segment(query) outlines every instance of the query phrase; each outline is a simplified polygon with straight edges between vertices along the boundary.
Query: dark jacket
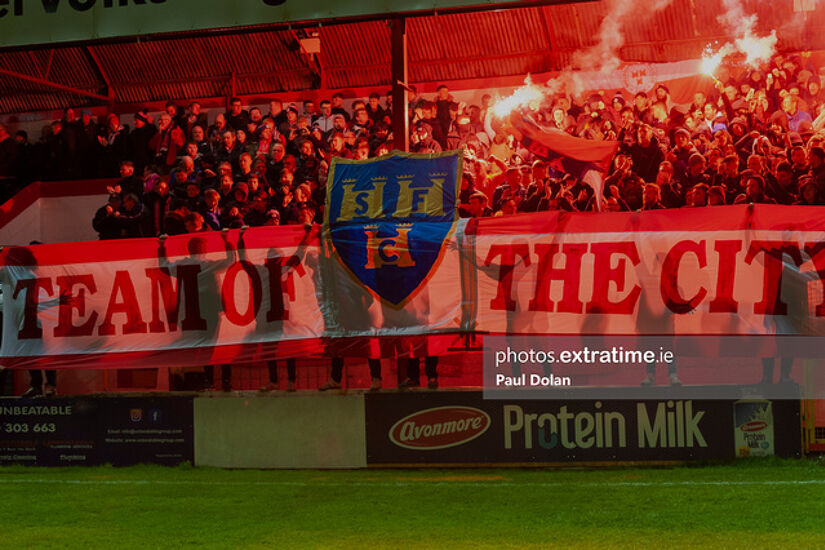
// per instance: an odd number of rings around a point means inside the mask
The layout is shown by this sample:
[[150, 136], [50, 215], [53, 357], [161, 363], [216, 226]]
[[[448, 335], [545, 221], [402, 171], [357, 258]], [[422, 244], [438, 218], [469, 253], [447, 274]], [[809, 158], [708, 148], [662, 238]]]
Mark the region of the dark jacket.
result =
[[121, 237], [126, 238], [135, 238], [144, 236], [144, 221], [145, 211], [142, 203], [137, 202], [132, 210], [127, 210], [122, 206], [118, 209], [121, 228]]
[[659, 145], [657, 137], [653, 136], [647, 147], [643, 146], [639, 143], [634, 143], [630, 148], [630, 154], [633, 163], [632, 168], [634, 172], [638, 175], [646, 182], [651, 183], [656, 181], [659, 166], [664, 159], [664, 155]]
[[100, 136], [108, 140], [107, 144], [103, 146], [102, 169], [101, 175], [105, 177], [115, 177], [118, 175], [120, 164], [123, 160], [127, 160], [131, 156], [132, 144], [128, 125], [121, 125], [116, 131], [112, 131], [108, 128], [103, 129]]
[[124, 196], [128, 194], [135, 194], [140, 199], [142, 199], [144, 192], [144, 181], [136, 175], [134, 175], [119, 180], [117, 184], [121, 187], [121, 192]]
[[236, 142], [231, 150], [227, 150], [223, 144], [219, 144], [216, 148], [213, 155], [214, 162], [214, 166], [218, 166], [223, 162], [230, 162], [234, 170], [238, 165], [238, 160], [243, 151], [242, 147]]
[[92, 223], [93, 227], [98, 233], [101, 240], [117, 239], [121, 237], [121, 233], [122, 225], [119, 217], [114, 215], [114, 212], [110, 213], [106, 209], [111, 207], [108, 203], [97, 210]]
[[171, 193], [163, 197], [153, 190], [144, 196], [144, 209], [143, 230], [144, 236], [156, 236], [165, 233], [165, 219], [169, 209], [169, 205], [172, 199]]
[[174, 211], [167, 213], [164, 222], [165, 233], [169, 235], [178, 235], [187, 233], [184, 216]]
[[253, 227], [257, 227], [262, 226], [267, 222], [268, 218], [266, 212], [260, 212], [255, 209], [250, 209], [244, 216], [244, 221], [246, 225]]
[[152, 138], [157, 132], [157, 127], [147, 124], [141, 128], [135, 128], [131, 135], [131, 145], [130, 160], [132, 160], [135, 166], [135, 174], [139, 175], [143, 174], [144, 168], [153, 161], [153, 156], [149, 144]]
[[242, 110], [240, 114], [236, 116], [232, 115], [228, 110], [225, 114], [225, 118], [228, 126], [232, 127], [236, 130], [242, 130], [247, 131], [247, 125], [249, 124], [250, 120], [248, 111]]

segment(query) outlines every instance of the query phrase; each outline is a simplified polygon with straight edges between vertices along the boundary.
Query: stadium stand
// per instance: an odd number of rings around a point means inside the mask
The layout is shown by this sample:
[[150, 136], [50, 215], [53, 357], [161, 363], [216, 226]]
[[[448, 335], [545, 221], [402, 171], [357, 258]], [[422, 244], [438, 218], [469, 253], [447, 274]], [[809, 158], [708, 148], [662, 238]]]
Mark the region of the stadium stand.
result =
[[[285, 104], [273, 97], [267, 108], [245, 107], [239, 98], [231, 98], [228, 110], [206, 110], [195, 100], [184, 108], [170, 100], [161, 114], [139, 109], [130, 128], [114, 112], [96, 120], [88, 110], [65, 109], [63, 116], [43, 129], [42, 137], [32, 142], [25, 131], [10, 132], [0, 124], [0, 181], [3, 199], [8, 199], [34, 181], [111, 179], [109, 201], [88, 216], [101, 239], [170, 235], [252, 226], [321, 223], [323, 216], [327, 173], [333, 157], [367, 159], [393, 151], [391, 95], [372, 94], [345, 107], [341, 93], [315, 104], [311, 100]], [[620, 145], [604, 182], [603, 202], [605, 210], [634, 211], [747, 203], [825, 205], [825, 114], [819, 68], [804, 54], [776, 54], [758, 70], [741, 66], [726, 68], [708, 89], [696, 93], [691, 104], [675, 105], [665, 84], [658, 84], [650, 95], [640, 92], [632, 98], [589, 93], [576, 98], [566, 94], [550, 94], [530, 116], [540, 128], [587, 139], [619, 141]], [[503, 116], [494, 116], [489, 95], [478, 105], [455, 100], [446, 86], [440, 86], [434, 98], [410, 93], [410, 150], [425, 153], [464, 149], [464, 167], [460, 198], [462, 217], [507, 216], [547, 210], [590, 211], [598, 207], [593, 188], [564, 170], [562, 164], [536, 159]], [[267, 382], [262, 374], [245, 386]]]

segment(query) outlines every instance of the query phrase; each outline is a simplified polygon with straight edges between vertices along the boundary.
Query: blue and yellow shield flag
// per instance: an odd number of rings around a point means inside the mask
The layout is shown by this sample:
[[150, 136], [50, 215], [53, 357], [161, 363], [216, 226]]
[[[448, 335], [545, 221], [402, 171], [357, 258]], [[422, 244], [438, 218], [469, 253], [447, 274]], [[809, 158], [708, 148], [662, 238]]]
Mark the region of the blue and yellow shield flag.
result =
[[327, 190], [327, 205], [324, 221], [325, 236], [332, 252], [351, 276], [384, 303], [395, 308], [402, 308], [427, 282], [443, 257], [447, 238], [454, 231], [458, 217], [458, 192], [461, 173], [461, 151], [452, 151], [439, 154], [414, 154], [396, 151], [392, 154], [364, 161], [334, 158], [330, 169]]

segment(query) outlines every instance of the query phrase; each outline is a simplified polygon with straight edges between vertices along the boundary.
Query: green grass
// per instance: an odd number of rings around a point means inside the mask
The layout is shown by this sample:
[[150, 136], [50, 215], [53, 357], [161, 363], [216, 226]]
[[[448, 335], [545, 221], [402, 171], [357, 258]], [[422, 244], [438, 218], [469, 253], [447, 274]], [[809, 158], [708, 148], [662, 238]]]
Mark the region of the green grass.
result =
[[825, 543], [825, 463], [812, 460], [752, 460], [728, 464], [663, 469], [641, 468], [595, 470], [473, 470], [291, 471], [230, 471], [208, 468], [114, 467], [41, 469], [28, 467], [0, 467], [0, 548], [60, 547], [65, 548], [167, 548], [188, 547], [255, 548], [647, 548], [696, 547], [753, 548], [821, 548]]

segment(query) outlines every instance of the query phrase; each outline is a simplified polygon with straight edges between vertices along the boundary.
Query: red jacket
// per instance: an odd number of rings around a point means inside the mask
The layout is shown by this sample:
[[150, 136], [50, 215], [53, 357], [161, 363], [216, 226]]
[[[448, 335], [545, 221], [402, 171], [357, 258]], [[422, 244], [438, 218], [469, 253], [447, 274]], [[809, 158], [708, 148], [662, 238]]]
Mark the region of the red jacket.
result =
[[168, 166], [174, 166], [177, 162], [178, 150], [184, 146], [185, 142], [185, 138], [182, 130], [177, 126], [172, 126], [164, 132], [159, 132], [153, 136], [149, 142], [149, 147], [153, 152], [155, 157], [162, 154], [163, 149], [166, 149], [166, 155], [165, 164]]

